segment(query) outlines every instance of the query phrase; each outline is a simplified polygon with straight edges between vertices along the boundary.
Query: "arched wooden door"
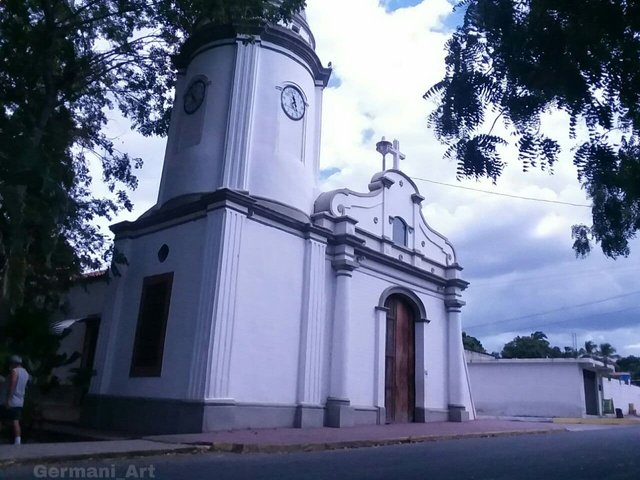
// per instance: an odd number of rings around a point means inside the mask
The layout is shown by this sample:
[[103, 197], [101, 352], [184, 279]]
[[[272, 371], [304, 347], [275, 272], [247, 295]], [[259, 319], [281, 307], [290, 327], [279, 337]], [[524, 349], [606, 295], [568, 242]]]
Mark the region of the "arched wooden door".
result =
[[388, 309], [386, 327], [385, 372], [385, 399], [386, 423], [408, 423], [414, 421], [415, 401], [415, 320], [413, 310], [410, 303], [401, 296], [393, 295], [387, 300], [386, 305]]

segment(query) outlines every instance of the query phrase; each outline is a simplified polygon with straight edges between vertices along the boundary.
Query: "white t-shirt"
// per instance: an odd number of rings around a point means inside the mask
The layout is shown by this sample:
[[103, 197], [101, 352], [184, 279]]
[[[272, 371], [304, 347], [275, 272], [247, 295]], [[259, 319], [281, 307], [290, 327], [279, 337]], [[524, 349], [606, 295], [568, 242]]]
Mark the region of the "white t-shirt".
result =
[[[24, 397], [27, 384], [29, 380], [29, 374], [24, 368], [20, 367], [16, 367], [13, 371], [17, 374], [17, 379], [15, 389], [12, 395], [9, 399], [8, 404], [9, 407], [23, 407], [24, 403]], [[10, 377], [6, 380], [10, 383]], [[6, 387], [9, 388], [9, 385]]]

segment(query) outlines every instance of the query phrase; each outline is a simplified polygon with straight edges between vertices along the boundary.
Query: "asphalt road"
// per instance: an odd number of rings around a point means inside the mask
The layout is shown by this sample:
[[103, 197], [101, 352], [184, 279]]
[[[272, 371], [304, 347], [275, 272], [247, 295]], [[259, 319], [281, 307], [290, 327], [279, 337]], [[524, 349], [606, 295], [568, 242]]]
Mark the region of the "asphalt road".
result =
[[640, 479], [640, 426], [508, 437], [451, 440], [409, 445], [297, 454], [253, 455], [218, 454], [211, 453], [143, 458], [139, 459], [100, 460], [48, 465], [13, 467], [0, 471], [0, 478], [15, 480], [39, 478], [84, 478], [91, 477], [90, 471], [81, 468], [102, 468], [103, 478], [125, 478], [245, 480], [275, 479], [282, 480], [319, 479], [342, 480], [363, 479], [423, 480], [486, 479], [585, 480], [590, 479], [605, 480]]

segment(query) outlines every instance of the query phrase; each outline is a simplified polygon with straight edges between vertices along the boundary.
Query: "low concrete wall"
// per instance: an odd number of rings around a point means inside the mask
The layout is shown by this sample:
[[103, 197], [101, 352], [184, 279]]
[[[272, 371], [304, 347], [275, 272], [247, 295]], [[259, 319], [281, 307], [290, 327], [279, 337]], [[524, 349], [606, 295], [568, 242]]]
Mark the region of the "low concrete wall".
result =
[[534, 361], [529, 362], [487, 361], [469, 362], [468, 367], [473, 397], [478, 415], [491, 416], [570, 417], [582, 417], [586, 411], [581, 369], [576, 363], [541, 361]]
[[622, 409], [623, 414], [628, 415], [629, 413], [629, 404], [634, 404], [636, 411], [640, 410], [640, 387], [633, 385], [628, 385], [619, 379], [603, 378], [603, 396], [607, 399], [613, 399], [614, 407]]

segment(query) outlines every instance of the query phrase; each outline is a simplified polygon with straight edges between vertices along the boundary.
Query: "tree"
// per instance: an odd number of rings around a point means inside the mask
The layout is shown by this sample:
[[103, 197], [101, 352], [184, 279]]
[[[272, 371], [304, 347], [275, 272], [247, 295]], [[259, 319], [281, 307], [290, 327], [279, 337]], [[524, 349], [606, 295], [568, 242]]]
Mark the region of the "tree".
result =
[[[105, 239], [95, 226], [94, 220], [132, 207], [126, 193], [138, 184], [134, 172], [142, 162], [119, 151], [104, 131], [110, 110], [118, 109], [142, 135], [164, 135], [167, 131], [175, 75], [170, 60], [185, 39], [202, 23], [211, 22], [252, 27], [266, 22], [287, 19], [305, 5], [303, 0], [77, 0], [4, 0], [0, 9], [0, 280], [2, 302], [10, 312], [22, 307], [25, 298], [35, 303], [37, 308], [48, 310], [56, 308], [58, 300], [55, 294], [64, 289], [78, 271], [100, 267], [105, 258]], [[90, 189], [91, 182], [90, 167], [96, 162], [101, 166], [102, 176], [112, 194], [106, 198], [95, 198]]]
[[625, 372], [631, 372], [632, 381], [636, 382], [640, 381], [640, 358], [632, 355], [631, 356], [619, 358], [616, 362], [619, 370]]
[[543, 332], [537, 331], [528, 336], [518, 336], [513, 340], [507, 343], [504, 347], [501, 353], [501, 358], [543, 358], [552, 357], [552, 349], [546, 335]]
[[584, 348], [581, 348], [579, 351], [580, 356], [585, 357], [596, 358], [599, 354], [598, 346], [592, 341], [589, 340], [584, 342]]
[[483, 353], [487, 353], [482, 344], [478, 339], [463, 332], [462, 334], [462, 338], [464, 349], [476, 352]]
[[[498, 150], [510, 142], [494, 131], [500, 121], [518, 149], [519, 160], [524, 170], [534, 167], [552, 171], [560, 150], [559, 142], [543, 131], [543, 114], [559, 110], [568, 114], [568, 132], [576, 142], [573, 161], [578, 171], [578, 178], [592, 202], [592, 225], [573, 225], [572, 232], [576, 256], [586, 256], [596, 241], [608, 257], [626, 256], [630, 253], [629, 242], [640, 228], [640, 2], [636, 0], [462, 0], [457, 8], [466, 8], [463, 23], [447, 43], [446, 76], [427, 91], [424, 98], [435, 99], [437, 106], [429, 118], [437, 137], [448, 146], [445, 157], [457, 160], [457, 177], [487, 177], [496, 182], [506, 164]], [[588, 134], [586, 139], [578, 141], [579, 126], [584, 126]]]
[[599, 352], [598, 357], [606, 366], [610, 364], [614, 360], [621, 357], [616, 353], [616, 349], [609, 343], [603, 343], [599, 345]]

